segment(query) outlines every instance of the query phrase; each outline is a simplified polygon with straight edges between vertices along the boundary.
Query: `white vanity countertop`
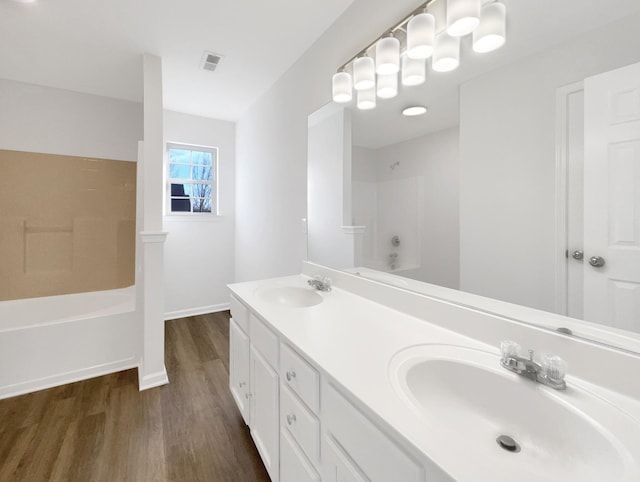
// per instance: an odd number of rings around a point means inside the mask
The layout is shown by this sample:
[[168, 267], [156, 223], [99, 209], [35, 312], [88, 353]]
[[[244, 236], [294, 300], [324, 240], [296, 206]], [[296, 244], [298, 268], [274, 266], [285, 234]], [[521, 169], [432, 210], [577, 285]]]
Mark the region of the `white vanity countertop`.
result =
[[[390, 380], [389, 369], [390, 360], [400, 351], [412, 346], [428, 344], [458, 345], [498, 354], [500, 349], [428, 322], [428, 313], [421, 319], [406, 314], [334, 286], [331, 292], [317, 292], [324, 300], [315, 306], [300, 308], [284, 306], [267, 300], [259, 294], [265, 287], [288, 286], [307, 287], [307, 276], [298, 275], [274, 279], [234, 284], [229, 286], [233, 294], [248, 305], [312, 362], [321, 368], [378, 417], [457, 481], [497, 480], [494, 473], [487, 479], [471, 468], [474, 464], [461, 463], [461, 454], [430, 431], [423, 420], [395, 391]], [[512, 455], [495, 445], [496, 456], [505, 464], [504, 480], [513, 480], [513, 474], [518, 473], [517, 462]], [[465, 453], [464, 459], [473, 458], [473, 454]], [[633, 415], [640, 421], [640, 409]]]

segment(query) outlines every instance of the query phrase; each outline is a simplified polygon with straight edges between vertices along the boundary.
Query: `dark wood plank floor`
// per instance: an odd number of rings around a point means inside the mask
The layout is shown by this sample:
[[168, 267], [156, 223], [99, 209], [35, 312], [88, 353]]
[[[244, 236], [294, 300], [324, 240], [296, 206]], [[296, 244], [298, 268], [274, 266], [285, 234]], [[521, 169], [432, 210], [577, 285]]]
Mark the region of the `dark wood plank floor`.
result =
[[0, 401], [0, 481], [79, 481], [83, 482], [142, 481], [269, 481], [268, 476], [228, 389], [229, 331], [229, 313], [225, 312], [166, 322], [166, 365], [171, 384], [139, 393], [136, 370], [130, 370]]

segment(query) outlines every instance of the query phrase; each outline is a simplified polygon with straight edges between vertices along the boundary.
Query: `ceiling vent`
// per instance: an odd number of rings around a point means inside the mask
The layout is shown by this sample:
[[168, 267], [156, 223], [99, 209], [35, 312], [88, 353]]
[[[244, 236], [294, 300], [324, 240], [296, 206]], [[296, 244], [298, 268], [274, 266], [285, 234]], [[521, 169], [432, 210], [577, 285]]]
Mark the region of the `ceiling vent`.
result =
[[202, 69], [209, 71], [215, 71], [222, 57], [221, 55], [210, 52], [204, 52], [202, 63]]

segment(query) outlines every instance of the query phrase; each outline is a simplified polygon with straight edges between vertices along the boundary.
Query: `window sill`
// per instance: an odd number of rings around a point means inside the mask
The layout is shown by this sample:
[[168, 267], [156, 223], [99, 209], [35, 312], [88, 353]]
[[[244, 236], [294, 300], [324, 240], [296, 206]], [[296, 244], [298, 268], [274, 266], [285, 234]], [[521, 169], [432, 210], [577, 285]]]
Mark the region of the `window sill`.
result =
[[179, 214], [172, 213], [168, 214], [164, 214], [164, 219], [169, 222], [221, 222], [225, 220], [225, 216], [221, 215], [208, 214], [204, 213], [191, 213]]

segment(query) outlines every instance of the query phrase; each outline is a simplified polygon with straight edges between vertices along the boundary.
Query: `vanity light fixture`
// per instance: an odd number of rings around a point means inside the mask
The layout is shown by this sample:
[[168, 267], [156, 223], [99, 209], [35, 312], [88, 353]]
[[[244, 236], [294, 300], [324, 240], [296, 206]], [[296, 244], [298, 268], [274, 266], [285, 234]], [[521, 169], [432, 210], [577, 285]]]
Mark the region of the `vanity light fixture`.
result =
[[455, 37], [459, 37], [464, 36], [473, 32], [479, 24], [480, 20], [481, 0], [447, 0], [446, 11], [447, 26], [446, 30], [449, 35]]
[[454, 70], [459, 66], [460, 50], [460, 37], [452, 36], [447, 33], [449, 32], [441, 32], [436, 38], [436, 45], [434, 54], [432, 60], [432, 69], [437, 72], [448, 72]]
[[487, 4], [482, 7], [480, 15], [480, 22], [477, 29], [473, 33], [473, 49], [475, 52], [482, 53], [490, 52], [499, 48], [505, 43], [506, 37], [506, 8], [504, 4], [497, 2]]
[[395, 97], [398, 93], [398, 73], [391, 73], [393, 74], [382, 75], [378, 75], [377, 84], [377, 93], [378, 97], [384, 99], [391, 98]]
[[371, 89], [375, 86], [375, 70], [374, 59], [364, 56], [356, 59], [353, 64], [353, 82], [355, 90], [359, 91]]
[[353, 92], [352, 79], [350, 75], [343, 71], [337, 73], [333, 75], [332, 84], [333, 98], [335, 102], [340, 103], [347, 103], [351, 101], [353, 96]]
[[[421, 5], [342, 65], [332, 79], [333, 100], [338, 103], [347, 103], [353, 99], [353, 90], [357, 91], [356, 104], [359, 109], [373, 109], [376, 104], [376, 96], [383, 99], [394, 97], [398, 94], [398, 73], [404, 87], [422, 84], [426, 77], [426, 59], [432, 58], [431, 67], [434, 72], [450, 72], [460, 65], [461, 37], [472, 33], [472, 49], [478, 53], [490, 52], [502, 46], [506, 39], [506, 6], [499, 0], [429, 0]], [[378, 85], [376, 89], [376, 73]]]
[[369, 89], [357, 91], [357, 105], [358, 109], [363, 110], [368, 110], [372, 109], [376, 107], [376, 92], [374, 86]]
[[412, 86], [419, 85], [425, 82], [426, 76], [426, 59], [413, 59], [405, 55], [402, 60], [402, 84], [405, 86]]
[[403, 115], [409, 117], [419, 116], [424, 114], [427, 112], [427, 108], [423, 106], [411, 106], [403, 109], [402, 112]]
[[426, 59], [432, 56], [434, 50], [435, 38], [435, 16], [426, 12], [417, 14], [407, 22], [407, 46], [406, 55], [412, 59]]
[[376, 73], [380, 75], [386, 75], [398, 73], [400, 69], [400, 41], [392, 35], [378, 40], [376, 44]]

